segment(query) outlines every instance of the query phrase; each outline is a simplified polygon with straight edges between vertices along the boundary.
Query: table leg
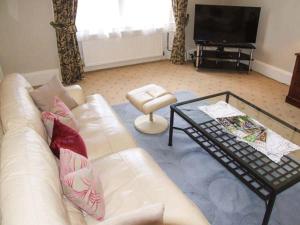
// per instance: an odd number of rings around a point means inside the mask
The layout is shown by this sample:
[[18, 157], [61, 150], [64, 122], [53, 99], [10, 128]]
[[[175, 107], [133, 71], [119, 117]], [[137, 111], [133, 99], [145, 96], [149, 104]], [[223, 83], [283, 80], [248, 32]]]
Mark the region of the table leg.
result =
[[230, 96], [227, 92], [226, 97], [226, 103], [229, 103], [229, 98]]
[[173, 131], [174, 115], [174, 109], [170, 108], [170, 120], [169, 135], [169, 141], [168, 145], [171, 146], [172, 146], [173, 135]]
[[200, 46], [201, 45], [197, 44], [196, 57], [196, 68], [198, 69], [199, 68], [200, 60]]
[[267, 203], [266, 207], [266, 211], [263, 219], [262, 225], [268, 225], [269, 221], [273, 208], [276, 198], [276, 195], [274, 194], [273, 193]]

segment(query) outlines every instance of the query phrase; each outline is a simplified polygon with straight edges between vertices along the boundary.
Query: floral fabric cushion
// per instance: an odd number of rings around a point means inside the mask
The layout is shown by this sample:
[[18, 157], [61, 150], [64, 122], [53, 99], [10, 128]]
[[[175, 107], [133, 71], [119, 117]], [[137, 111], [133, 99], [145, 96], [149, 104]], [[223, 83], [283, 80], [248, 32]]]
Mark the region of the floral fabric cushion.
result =
[[42, 112], [41, 117], [47, 132], [48, 138], [48, 142], [49, 140], [51, 141], [53, 130], [54, 124], [54, 120], [59, 118], [58, 117], [58, 115], [57, 117], [54, 113], [48, 112]]
[[78, 127], [76, 120], [73, 114], [70, 110], [64, 103], [64, 102], [60, 100], [56, 95], [54, 99], [53, 105], [50, 110], [50, 112], [42, 112], [42, 119], [47, 131], [48, 135], [51, 140], [53, 131], [54, 123], [54, 119], [57, 119], [64, 124], [72, 128], [77, 131], [79, 130]]
[[81, 155], [67, 149], [61, 148], [60, 151], [60, 177], [63, 190], [66, 197], [77, 206], [85, 212], [98, 220], [102, 220], [104, 218], [105, 210], [105, 205], [104, 203], [102, 185], [100, 180], [93, 172], [92, 167], [87, 158], [86, 158]]

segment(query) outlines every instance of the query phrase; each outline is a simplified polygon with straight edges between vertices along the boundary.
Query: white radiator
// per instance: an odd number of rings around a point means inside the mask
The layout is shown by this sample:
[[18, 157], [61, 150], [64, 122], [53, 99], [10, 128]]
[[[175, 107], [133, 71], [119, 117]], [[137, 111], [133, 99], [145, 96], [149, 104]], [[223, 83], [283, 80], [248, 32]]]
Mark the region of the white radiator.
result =
[[92, 40], [82, 41], [82, 47], [83, 59], [86, 67], [100, 67], [104, 65], [115, 64], [124, 62], [144, 59], [156, 57], [161, 57], [163, 54], [163, 33], [153, 33], [149, 34], [142, 34], [135, 36], [131, 35], [131, 36], [115, 38], [108, 38], [98, 39]]

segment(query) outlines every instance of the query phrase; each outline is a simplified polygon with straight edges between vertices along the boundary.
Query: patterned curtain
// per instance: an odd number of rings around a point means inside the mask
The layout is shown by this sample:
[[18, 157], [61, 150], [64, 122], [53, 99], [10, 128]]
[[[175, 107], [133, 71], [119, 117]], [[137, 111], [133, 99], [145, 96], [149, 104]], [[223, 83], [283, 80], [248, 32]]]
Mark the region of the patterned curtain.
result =
[[76, 28], [75, 24], [77, 8], [77, 0], [53, 0], [54, 20], [50, 24], [55, 28], [56, 32], [58, 52], [59, 55], [61, 72], [63, 83], [67, 85], [72, 84], [82, 79], [83, 75], [83, 66], [79, 50], [78, 43], [76, 35]]
[[173, 42], [172, 52], [171, 53], [171, 59], [172, 63], [177, 64], [181, 64], [185, 63], [185, 28], [187, 21], [187, 14], [186, 16], [188, 0], [173, 0], [173, 9], [175, 20], [176, 26], [176, 30]]

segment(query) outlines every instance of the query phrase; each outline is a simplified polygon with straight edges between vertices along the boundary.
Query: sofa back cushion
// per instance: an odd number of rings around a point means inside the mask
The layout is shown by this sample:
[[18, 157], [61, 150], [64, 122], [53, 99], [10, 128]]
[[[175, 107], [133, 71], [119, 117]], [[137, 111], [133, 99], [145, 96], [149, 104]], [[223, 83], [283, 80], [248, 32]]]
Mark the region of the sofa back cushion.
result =
[[31, 225], [65, 225], [69, 224], [68, 215], [65, 208], [59, 177], [59, 171], [57, 163], [45, 140], [44, 140], [33, 130], [29, 128], [22, 128], [17, 130], [9, 130], [3, 138], [2, 147], [0, 154], [0, 163], [1, 167], [0, 176], [0, 200], [2, 216], [2, 225], [18, 225], [22, 224]]
[[43, 123], [41, 119], [41, 113], [36, 106], [33, 101], [29, 93], [32, 88], [25, 78], [19, 74], [12, 74], [5, 76], [1, 83], [0, 92], [0, 115], [2, 123], [4, 133], [11, 129], [17, 129], [25, 126], [29, 127], [33, 129], [46, 140], [47, 136]]

